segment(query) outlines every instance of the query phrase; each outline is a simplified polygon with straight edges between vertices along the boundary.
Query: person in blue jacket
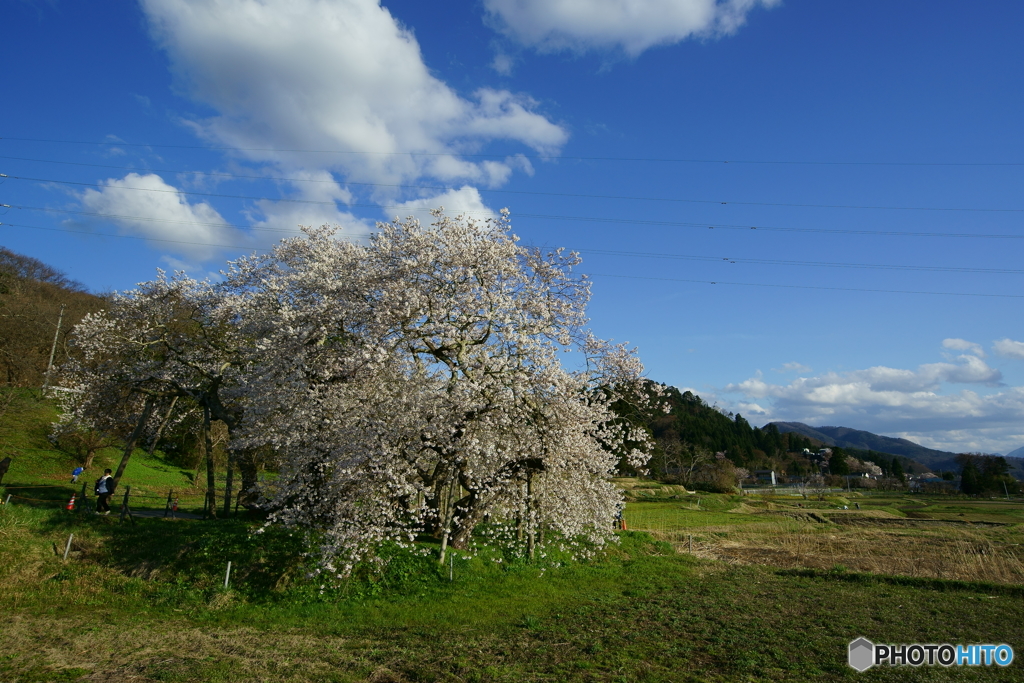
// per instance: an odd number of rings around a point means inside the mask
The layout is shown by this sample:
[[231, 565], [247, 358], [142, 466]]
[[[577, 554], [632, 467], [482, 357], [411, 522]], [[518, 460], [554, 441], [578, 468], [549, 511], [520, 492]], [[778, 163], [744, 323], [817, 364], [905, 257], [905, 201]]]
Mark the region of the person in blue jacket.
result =
[[72, 474], [71, 483], [76, 483], [79, 476], [84, 472], [84, 468], [80, 466], [73, 469]]

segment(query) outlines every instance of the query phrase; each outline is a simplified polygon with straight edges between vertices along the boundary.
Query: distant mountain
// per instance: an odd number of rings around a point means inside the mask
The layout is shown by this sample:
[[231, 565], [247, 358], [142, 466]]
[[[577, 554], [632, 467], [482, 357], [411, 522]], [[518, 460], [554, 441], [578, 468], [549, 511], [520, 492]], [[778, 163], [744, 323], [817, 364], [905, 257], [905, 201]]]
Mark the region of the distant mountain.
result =
[[[830, 446], [867, 451], [874, 451], [903, 457], [916, 462], [934, 472], [947, 471], [960, 472], [960, 466], [955, 462], [956, 453], [927, 448], [906, 439], [881, 436], [870, 432], [844, 427], [827, 426], [813, 427], [797, 422], [774, 422], [780, 434], [793, 432], [824, 443]], [[1024, 480], [1024, 446], [1011, 452], [1004, 456], [1011, 470], [1011, 474], [1020, 480]]]
[[926, 448], [907, 439], [888, 437], [861, 430], [844, 427], [829, 426], [813, 427], [797, 422], [776, 422], [775, 424], [781, 433], [794, 432], [821, 441], [831, 446], [881, 452], [905, 457], [923, 464], [933, 471], [949, 470], [960, 471], [955, 461], [955, 453]]

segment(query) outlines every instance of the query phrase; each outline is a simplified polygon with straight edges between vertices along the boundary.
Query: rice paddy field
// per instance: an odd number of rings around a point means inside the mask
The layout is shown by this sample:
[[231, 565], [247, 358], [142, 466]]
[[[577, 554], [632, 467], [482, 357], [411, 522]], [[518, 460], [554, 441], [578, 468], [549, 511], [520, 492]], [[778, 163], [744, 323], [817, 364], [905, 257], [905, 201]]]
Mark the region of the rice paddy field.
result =
[[644, 482], [641, 495], [635, 495], [628, 479], [624, 484], [633, 499], [624, 513], [628, 528], [648, 532], [653, 538], [670, 543], [678, 552], [739, 564], [761, 564], [775, 567], [828, 569], [836, 567], [857, 571], [925, 578], [1024, 584], [1024, 500], [958, 498], [891, 493], [867, 495], [852, 493], [826, 497], [825, 501], [810, 500], [798, 495], [727, 496], [712, 494], [679, 496], [674, 486], [662, 492]]

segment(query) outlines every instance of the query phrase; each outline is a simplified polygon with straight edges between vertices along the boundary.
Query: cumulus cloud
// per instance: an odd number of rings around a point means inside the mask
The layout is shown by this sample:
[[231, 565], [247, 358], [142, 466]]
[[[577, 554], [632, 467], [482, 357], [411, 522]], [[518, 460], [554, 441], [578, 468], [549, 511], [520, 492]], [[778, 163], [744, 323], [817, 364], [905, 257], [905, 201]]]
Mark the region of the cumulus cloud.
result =
[[731, 34], [744, 24], [748, 13], [756, 7], [774, 7], [781, 0], [483, 0], [489, 23], [502, 33], [523, 44], [536, 47], [544, 51], [570, 50], [581, 52], [592, 49], [619, 49], [634, 57], [652, 46], [679, 42], [690, 37], [712, 37]]
[[158, 175], [130, 173], [121, 179], [107, 179], [100, 190], [86, 190], [80, 198], [84, 207], [107, 218], [117, 225], [123, 233], [144, 237], [154, 241], [153, 246], [163, 251], [172, 251], [198, 261], [208, 260], [225, 247], [244, 247], [249, 243], [247, 236], [228, 224], [216, 210], [205, 202], [192, 203], [176, 188], [168, 184]]
[[967, 340], [956, 338], [948, 338], [943, 340], [942, 344], [944, 348], [959, 351], [971, 353], [982, 358], [987, 357], [981, 345]]
[[444, 193], [385, 207], [385, 215], [390, 219], [412, 216], [418, 219], [423, 225], [429, 225], [435, 220], [429, 211], [443, 207], [446, 214], [453, 216], [464, 213], [473, 218], [482, 220], [491, 217], [496, 217], [498, 213], [485, 205], [477, 188], [469, 186], [463, 186], [463, 188], [450, 190]]
[[264, 199], [255, 202], [255, 208], [248, 213], [252, 222], [253, 238], [262, 246], [267, 246], [284, 238], [298, 234], [303, 226], [318, 227], [324, 225], [339, 227], [338, 236], [358, 241], [368, 236], [372, 227], [369, 223], [338, 207], [339, 203], [346, 204], [352, 201], [351, 193], [336, 182], [329, 173], [322, 171], [305, 171], [292, 174], [297, 190], [286, 200], [277, 201]]
[[[758, 375], [743, 382], [727, 385], [725, 392], [742, 395], [738, 405], [756, 405], [764, 411], [757, 415], [764, 420], [800, 421], [813, 425], [842, 425], [890, 435], [903, 436], [932, 447], [950, 450], [1000, 450], [1014, 447], [1024, 419], [1024, 387], [1003, 387], [1001, 371], [989, 366], [977, 355], [958, 356], [957, 362], [924, 364], [913, 370], [880, 366], [841, 373], [830, 372], [813, 377], [800, 377], [787, 384], [769, 383]], [[966, 388], [950, 391], [946, 385], [970, 384], [994, 388], [986, 391]]]
[[1004, 338], [993, 343], [993, 349], [996, 354], [1005, 357], [1017, 359], [1024, 359], [1024, 342], [1015, 341], [1008, 338]]
[[[169, 55], [179, 87], [218, 112], [216, 116], [192, 123], [200, 136], [241, 149], [248, 158], [290, 168], [331, 169], [344, 173], [349, 180], [396, 183], [426, 176], [453, 182], [493, 183], [505, 179], [512, 168], [501, 162], [471, 162], [460, 156], [493, 139], [517, 141], [543, 154], [556, 154], [567, 138], [566, 130], [536, 111], [537, 102], [506, 90], [482, 88], [464, 98], [428, 71], [413, 32], [401, 26], [377, 0], [140, 0], [154, 36]], [[285, 150], [330, 150], [330, 154]]]

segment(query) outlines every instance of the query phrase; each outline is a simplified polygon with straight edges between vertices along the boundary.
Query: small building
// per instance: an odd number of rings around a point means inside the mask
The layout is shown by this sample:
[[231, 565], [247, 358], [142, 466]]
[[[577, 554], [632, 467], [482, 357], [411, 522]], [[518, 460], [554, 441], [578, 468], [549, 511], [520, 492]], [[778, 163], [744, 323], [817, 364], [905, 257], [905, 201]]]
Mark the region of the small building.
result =
[[755, 479], [759, 482], [766, 483], [772, 486], [777, 486], [777, 480], [775, 470], [755, 470], [753, 473]]

